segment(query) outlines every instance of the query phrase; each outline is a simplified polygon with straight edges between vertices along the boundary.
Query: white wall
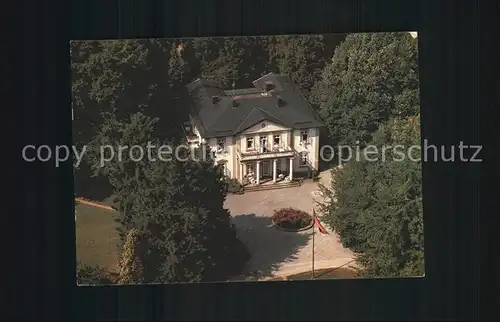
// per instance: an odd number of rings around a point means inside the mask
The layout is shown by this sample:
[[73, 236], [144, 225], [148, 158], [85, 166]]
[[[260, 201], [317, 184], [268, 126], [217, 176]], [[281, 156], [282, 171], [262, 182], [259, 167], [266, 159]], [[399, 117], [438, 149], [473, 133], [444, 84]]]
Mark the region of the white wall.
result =
[[[246, 141], [247, 137], [254, 137], [254, 145], [258, 145], [262, 135], [266, 135], [269, 146], [272, 146], [273, 138], [275, 134], [280, 134], [282, 144], [289, 146], [299, 153], [304, 152], [308, 152], [308, 162], [316, 169], [318, 169], [319, 159], [319, 129], [315, 128], [307, 129], [308, 133], [308, 144], [305, 145], [301, 144], [301, 130], [292, 130], [270, 122], [261, 122], [245, 131], [241, 135], [234, 137], [229, 136], [225, 138], [226, 142], [226, 153], [216, 153], [215, 162], [222, 160], [226, 161], [226, 168], [231, 178], [240, 178], [240, 167], [237, 158], [237, 153], [238, 149], [243, 152], [246, 150]], [[300, 156], [296, 156], [293, 162], [294, 172], [308, 171], [309, 167], [300, 167]], [[217, 149], [217, 138], [211, 138], [206, 140], [210, 148]], [[199, 132], [193, 125], [193, 131], [199, 138], [200, 142], [204, 141]], [[265, 123], [265, 128], [261, 124]]]
[[[234, 137], [225, 137], [225, 148], [226, 152], [216, 153], [215, 163], [223, 160], [227, 162], [225, 166], [228, 172], [229, 177], [234, 178], [238, 178], [238, 173], [236, 155], [236, 148], [234, 144]], [[218, 138], [210, 138], [207, 142], [210, 150], [218, 150]]]
[[247, 138], [249, 137], [253, 137], [255, 146], [259, 145], [261, 136], [266, 136], [269, 147], [271, 147], [274, 139], [274, 135], [280, 135], [280, 140], [282, 145], [291, 146], [291, 129], [282, 126], [268, 121], [257, 124], [243, 132], [240, 136], [237, 137], [237, 144], [239, 147], [240, 151], [244, 152], [246, 150]]
[[[305, 130], [293, 130], [293, 147], [299, 154], [302, 152], [307, 152], [308, 156], [308, 160], [311, 165], [316, 169], [318, 169], [319, 159], [319, 129], [315, 128], [307, 129], [308, 132], [308, 144], [305, 145], [301, 144], [301, 132]], [[300, 166], [300, 156], [297, 156], [294, 160], [294, 170], [298, 172], [303, 171], [308, 171], [309, 168]]]

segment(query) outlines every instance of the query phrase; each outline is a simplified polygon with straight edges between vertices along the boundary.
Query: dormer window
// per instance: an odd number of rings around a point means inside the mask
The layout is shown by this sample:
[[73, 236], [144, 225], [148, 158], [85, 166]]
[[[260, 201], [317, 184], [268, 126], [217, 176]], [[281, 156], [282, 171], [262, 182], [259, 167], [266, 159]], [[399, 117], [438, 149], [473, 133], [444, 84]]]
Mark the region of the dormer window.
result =
[[285, 104], [285, 103], [283, 99], [280, 95], [277, 95], [276, 98], [277, 102], [277, 106], [279, 107], [283, 107]]
[[274, 89], [274, 87], [275, 87], [273, 82], [271, 81], [265, 81], [264, 84], [265, 91], [268, 92]]

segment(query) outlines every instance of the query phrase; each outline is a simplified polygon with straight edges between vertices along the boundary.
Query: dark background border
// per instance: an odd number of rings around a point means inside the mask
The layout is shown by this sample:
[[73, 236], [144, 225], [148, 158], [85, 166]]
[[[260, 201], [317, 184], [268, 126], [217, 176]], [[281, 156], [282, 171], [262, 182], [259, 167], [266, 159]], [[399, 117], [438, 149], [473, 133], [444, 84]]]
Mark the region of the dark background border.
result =
[[[245, 319], [336, 320], [359, 319], [478, 319], [478, 228], [479, 166], [474, 164], [452, 164], [428, 163], [424, 165], [424, 206], [426, 249], [426, 277], [418, 279], [349, 280], [282, 283], [243, 283], [126, 287], [75, 287], [75, 237], [72, 169], [70, 163], [55, 170], [52, 164], [24, 163], [19, 154], [18, 161], [22, 163], [21, 201], [15, 211], [23, 214], [11, 221], [24, 227], [17, 231], [19, 268], [12, 268], [13, 278], [5, 278], [14, 285], [0, 297], [8, 309], [17, 310], [5, 315], [35, 319], [94, 320]], [[69, 39], [90, 39], [309, 33], [388, 31], [419, 31], [422, 126], [423, 135], [433, 144], [457, 144], [460, 140], [475, 144], [479, 140], [478, 91], [478, 4], [472, 1], [334, 1], [330, 0], [286, 1], [229, 0], [225, 1], [192, 0], [172, 1], [60, 1], [58, 6], [34, 1], [23, 8], [21, 38], [11, 39], [27, 54], [10, 57], [25, 77], [18, 101], [23, 105], [22, 144], [71, 145]], [[21, 290], [20, 280], [30, 291]]]

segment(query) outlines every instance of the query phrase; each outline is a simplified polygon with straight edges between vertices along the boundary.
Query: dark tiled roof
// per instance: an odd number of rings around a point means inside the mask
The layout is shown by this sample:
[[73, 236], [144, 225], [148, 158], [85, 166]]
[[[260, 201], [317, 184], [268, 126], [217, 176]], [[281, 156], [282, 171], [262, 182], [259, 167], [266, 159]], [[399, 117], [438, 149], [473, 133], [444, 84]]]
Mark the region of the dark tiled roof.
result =
[[[207, 137], [229, 136], [238, 134], [258, 123], [264, 121], [272, 122], [287, 127], [298, 129], [325, 126], [308, 102], [293, 85], [288, 76], [270, 73], [253, 82], [255, 88], [234, 90], [234, 98], [232, 90], [222, 90], [203, 80], [196, 80], [187, 86], [192, 101], [191, 114], [194, 121], [202, 136]], [[273, 82], [274, 89], [265, 94], [265, 82]], [[212, 96], [218, 96], [219, 100], [216, 104], [212, 104]], [[278, 96], [285, 103], [278, 107]], [[233, 100], [238, 103], [233, 107]]]

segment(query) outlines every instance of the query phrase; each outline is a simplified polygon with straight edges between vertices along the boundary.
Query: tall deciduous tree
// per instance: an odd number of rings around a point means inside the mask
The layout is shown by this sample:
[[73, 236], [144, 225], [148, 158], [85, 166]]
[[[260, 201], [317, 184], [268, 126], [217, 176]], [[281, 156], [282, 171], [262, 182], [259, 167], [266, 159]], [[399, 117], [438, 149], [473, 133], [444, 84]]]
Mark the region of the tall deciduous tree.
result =
[[[74, 138], [77, 143], [86, 144], [101, 123], [101, 112], [108, 112], [123, 113], [120, 115], [126, 115], [130, 110], [126, 106], [136, 108], [141, 102], [141, 98], [137, 98], [134, 102], [120, 102], [120, 98], [131, 91], [137, 84], [131, 81], [130, 76], [136, 76], [139, 71], [146, 71], [148, 67], [147, 54], [148, 56], [147, 44], [140, 40], [109, 40], [105, 41], [76, 41], [71, 43], [72, 75], [72, 89], [74, 116]], [[127, 94], [128, 98], [132, 96]]]
[[[157, 157], [158, 149], [160, 142], [156, 137], [158, 126], [158, 118], [151, 118], [138, 111], [127, 119], [120, 120], [112, 113], [104, 115], [104, 122], [88, 146], [86, 159], [95, 175], [101, 175], [107, 178], [119, 209], [120, 214], [117, 219], [119, 226], [119, 234], [123, 245], [126, 235], [132, 227], [130, 225], [130, 209], [134, 195], [138, 188], [141, 180], [141, 172], [153, 158]], [[139, 155], [140, 151], [131, 147], [133, 146], [141, 147], [144, 156]]]
[[313, 102], [318, 105], [321, 113], [328, 127], [332, 139], [335, 144], [355, 144], [358, 140], [362, 146], [367, 143], [379, 126], [391, 117], [396, 116], [402, 117], [415, 115], [419, 110], [419, 95], [417, 41], [407, 33], [365, 33], [363, 34], [350, 34], [335, 51], [332, 61], [324, 70], [321, 79], [314, 87], [312, 97]]
[[[364, 268], [365, 275], [384, 277], [393, 276], [409, 276], [422, 275], [424, 271], [424, 256], [421, 175], [421, 163], [415, 160], [419, 157], [415, 151], [410, 155], [409, 147], [420, 145], [420, 130], [419, 115], [405, 119], [395, 119], [384, 125], [374, 134], [374, 139], [370, 144], [378, 147], [378, 160], [363, 158], [359, 161], [351, 160], [341, 168], [337, 168], [332, 171], [332, 185], [329, 189], [323, 188], [323, 192], [330, 197], [328, 202], [323, 205], [324, 221], [340, 235], [343, 245], [360, 253], [357, 260]], [[382, 151], [382, 146], [390, 146], [394, 148]]]
[[273, 71], [290, 76], [291, 79], [305, 97], [309, 97], [311, 90], [316, 82], [320, 79], [322, 71], [326, 64], [329, 57], [333, 54], [333, 50], [344, 37], [340, 35], [288, 35], [286, 36], [274, 36], [265, 38], [265, 47], [269, 56], [269, 65]]
[[[157, 137], [179, 139], [182, 135], [181, 125], [187, 118], [188, 110], [185, 103], [186, 93], [184, 85], [191, 79], [190, 67], [177, 47], [180, 43], [173, 40], [153, 39], [151, 40], [116, 40], [81, 42], [72, 42], [71, 47], [73, 82], [73, 106], [75, 119], [73, 123], [74, 141], [77, 146], [87, 145], [95, 136], [111, 113], [118, 122], [128, 120], [131, 114], [140, 112], [150, 117], [157, 117], [159, 123]], [[81, 163], [75, 174], [75, 184], [78, 195], [100, 199], [110, 195], [105, 191], [97, 195], [95, 185], [103, 187], [101, 180], [89, 179], [90, 173], [86, 163]]]
[[237, 274], [248, 257], [246, 249], [236, 237], [235, 231], [231, 228], [229, 212], [223, 206], [227, 187], [220, 167], [214, 165], [212, 161], [204, 162], [188, 160], [189, 156], [180, 154], [183, 161], [175, 160], [151, 164], [144, 171], [140, 186], [135, 196], [131, 210], [132, 225], [146, 238], [149, 250], [141, 255], [144, 271], [144, 281], [166, 283], [179, 282], [224, 281], [233, 274]]
[[119, 284], [139, 284], [143, 282], [143, 275], [144, 277], [143, 267], [142, 263], [140, 259], [140, 254], [146, 250], [140, 248], [145, 246], [137, 229], [134, 228], [129, 231], [123, 248], [123, 252], [120, 257], [120, 261], [119, 265], [120, 271], [118, 281]]
[[114, 284], [110, 277], [108, 272], [103, 268], [99, 266], [94, 266], [83, 264], [79, 262], [77, 265], [77, 283], [80, 285], [95, 285]]
[[[178, 147], [175, 142], [155, 139], [157, 120], [140, 113], [132, 114], [130, 121], [121, 121], [109, 115], [96, 138], [89, 153], [89, 160], [96, 171], [101, 171], [107, 175], [114, 189], [119, 210], [118, 223], [118, 230], [122, 245], [126, 244], [126, 238], [130, 231], [138, 232], [133, 236], [140, 237], [140, 249], [134, 257], [133, 263], [141, 263], [137, 266], [142, 268], [142, 275], [133, 278], [147, 282], [185, 282], [225, 280], [230, 275], [236, 273], [247, 259], [248, 253], [236, 237], [235, 232], [231, 227], [229, 213], [223, 206], [227, 190], [221, 167], [214, 165], [213, 160], [194, 160], [192, 152]], [[100, 147], [110, 145], [117, 151], [119, 147], [136, 145], [147, 148], [148, 144], [153, 148], [151, 154], [142, 158], [129, 154], [127, 150], [120, 156], [116, 154], [112, 160], [109, 155], [105, 155], [107, 161], [102, 164]], [[161, 159], [157, 153], [160, 146], [169, 147], [170, 155], [163, 154]]]
[[252, 81], [261, 76], [267, 72], [268, 58], [267, 50], [265, 50], [263, 38], [259, 37], [221, 38], [200, 38], [192, 40], [186, 42], [186, 56], [191, 58], [189, 60], [198, 72], [198, 76], [205, 78], [221, 88], [228, 89], [232, 87], [233, 79], [236, 88], [247, 87], [252, 87]]

